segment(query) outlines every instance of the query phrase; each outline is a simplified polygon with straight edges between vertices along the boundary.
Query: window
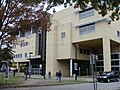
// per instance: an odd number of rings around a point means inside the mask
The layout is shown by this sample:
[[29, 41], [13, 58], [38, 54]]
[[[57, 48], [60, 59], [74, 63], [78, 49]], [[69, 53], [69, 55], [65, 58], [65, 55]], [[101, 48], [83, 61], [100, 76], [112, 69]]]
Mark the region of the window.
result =
[[99, 66], [103, 66], [103, 61], [98, 61], [100, 62], [96, 62], [96, 65]]
[[117, 31], [117, 36], [120, 37], [120, 31]]
[[25, 53], [25, 57], [27, 57], [27, 53]]
[[81, 48], [79, 48], [79, 53], [82, 54], [90, 55], [90, 50], [85, 49]]
[[18, 54], [19, 58], [22, 58], [22, 54]]
[[25, 31], [25, 36], [27, 36], [31, 35], [31, 30], [26, 32]]
[[28, 46], [28, 42], [21, 42], [20, 46], [23, 47]]
[[25, 46], [29, 45], [28, 44], [28, 42], [25, 42]]
[[111, 59], [119, 59], [119, 54], [111, 54]]
[[98, 60], [103, 60], [103, 55], [98, 55]]
[[119, 65], [119, 61], [111, 61], [111, 65]]
[[87, 51], [87, 55], [90, 55], [90, 51], [88, 49]]
[[20, 32], [20, 37], [25, 37], [25, 33], [24, 32]]
[[15, 49], [16, 47], [15, 43], [12, 48]]
[[91, 33], [95, 32], [95, 24], [88, 24], [90, 25], [85, 25], [78, 28], [80, 28], [79, 33], [80, 34], [84, 34]]
[[80, 11], [79, 14], [79, 18], [82, 19], [89, 17], [94, 16], [94, 9], [92, 8], [90, 8], [83, 11]]
[[82, 54], [82, 49], [80, 47], [80, 54]]
[[83, 49], [83, 53], [86, 54], [86, 49]]
[[17, 54], [13, 56], [15, 57], [13, 58], [22, 58], [22, 54]]
[[62, 32], [61, 34], [61, 38], [65, 38], [65, 32]]
[[111, 70], [114, 71], [119, 71], [119, 67], [111, 67]]

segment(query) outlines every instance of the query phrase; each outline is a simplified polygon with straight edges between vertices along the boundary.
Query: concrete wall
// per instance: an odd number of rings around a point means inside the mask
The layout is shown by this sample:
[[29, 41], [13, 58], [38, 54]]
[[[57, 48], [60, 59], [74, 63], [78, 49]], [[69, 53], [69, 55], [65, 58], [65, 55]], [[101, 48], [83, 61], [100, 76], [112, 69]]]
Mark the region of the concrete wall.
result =
[[[48, 32], [47, 37], [47, 44], [46, 67], [47, 73], [49, 70], [53, 73], [55, 73], [57, 70], [62, 69], [63, 74], [67, 76], [66, 72], [70, 71], [68, 70], [70, 66], [67, 65], [69, 65], [69, 61], [66, 60], [75, 59], [75, 48], [74, 44], [77, 43], [81, 43], [84, 41], [101, 39], [101, 44], [102, 46], [98, 48], [97, 49], [99, 52], [104, 54], [104, 61], [105, 69], [103, 70], [109, 71], [111, 67], [111, 62], [110, 55], [111, 49], [112, 51], [113, 52], [117, 51], [117, 48], [116, 47], [114, 51], [112, 47], [112, 50], [110, 47], [110, 42], [111, 40], [116, 42], [119, 43], [120, 43], [120, 37], [117, 36], [117, 31], [120, 31], [119, 23], [120, 21], [116, 21], [111, 23], [112, 24], [108, 24], [108, 22], [104, 20], [101, 20], [102, 19], [103, 19], [109, 16], [103, 17], [102, 17], [97, 13], [99, 12], [95, 11], [95, 15], [90, 17], [79, 20], [79, 13], [72, 7], [70, 7], [54, 14], [52, 20], [53, 18], [53, 24], [51, 28], [51, 31]], [[95, 25], [95, 32], [81, 35], [79, 33], [79, 28], [75, 26], [86, 24], [89, 23], [93, 23], [91, 22], [96, 22]], [[79, 52], [79, 48], [82, 47], [83, 47], [92, 51], [92, 49], [96, 49], [95, 48], [91, 48], [86, 46], [80, 46], [77, 50], [77, 58], [80, 60], [89, 60], [89, 55], [80, 54]], [[65, 38], [62, 39], [61, 36], [61, 32], [65, 32]], [[106, 52], [108, 51], [109, 53]], [[99, 21], [100, 19], [101, 21]], [[97, 44], [96, 45], [97, 47]], [[101, 50], [102, 49], [104, 50]], [[107, 65], [108, 64], [110, 65]]]
[[[19, 39], [15, 49], [13, 49], [15, 52], [15, 54], [22, 54], [22, 58], [14, 58], [14, 61], [17, 62], [27, 62], [30, 60], [25, 59], [29, 57], [29, 53], [32, 52], [33, 53], [32, 56], [34, 56], [38, 54], [38, 38], [39, 40], [38, 35], [34, 34], [33, 34], [31, 35], [30, 35], [26, 37], [21, 38]], [[28, 42], [28, 45], [23, 47], [20, 46], [21, 42]], [[27, 53], [27, 57], [25, 57], [25, 53]]]

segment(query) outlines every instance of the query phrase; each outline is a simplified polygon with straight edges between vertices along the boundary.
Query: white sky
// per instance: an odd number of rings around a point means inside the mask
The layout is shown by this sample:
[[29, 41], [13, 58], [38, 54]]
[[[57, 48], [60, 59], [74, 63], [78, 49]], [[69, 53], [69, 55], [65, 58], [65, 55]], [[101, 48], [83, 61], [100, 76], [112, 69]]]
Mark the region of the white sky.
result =
[[[57, 12], [66, 8], [64, 8], [64, 5], [63, 5], [55, 7], [54, 7], [56, 11]], [[53, 8], [52, 8], [47, 12], [53, 14]]]

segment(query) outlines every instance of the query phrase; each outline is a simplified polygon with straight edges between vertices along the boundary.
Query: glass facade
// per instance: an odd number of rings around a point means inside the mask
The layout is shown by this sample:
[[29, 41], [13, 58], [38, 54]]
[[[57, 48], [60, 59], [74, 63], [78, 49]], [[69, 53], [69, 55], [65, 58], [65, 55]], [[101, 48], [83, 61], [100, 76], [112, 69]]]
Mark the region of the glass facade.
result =
[[[111, 71], [120, 71], [120, 57], [119, 59], [120, 54], [118, 53], [112, 53], [111, 56]], [[98, 56], [98, 60], [96, 62], [97, 71], [103, 71], [104, 63], [103, 59], [103, 55], [101, 54], [99, 55]]]

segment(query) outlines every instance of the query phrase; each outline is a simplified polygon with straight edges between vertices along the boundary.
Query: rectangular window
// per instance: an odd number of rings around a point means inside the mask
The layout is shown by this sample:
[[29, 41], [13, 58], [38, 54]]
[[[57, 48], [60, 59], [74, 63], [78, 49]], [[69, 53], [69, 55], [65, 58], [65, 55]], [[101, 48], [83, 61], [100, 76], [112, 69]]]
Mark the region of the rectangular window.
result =
[[103, 60], [103, 55], [98, 55], [98, 60]]
[[20, 46], [23, 47], [28, 46], [28, 42], [21, 42]]
[[31, 35], [31, 30], [26, 32], [25, 31], [25, 36], [27, 36]]
[[95, 64], [98, 66], [103, 66], [103, 61], [99, 61]]
[[82, 49], [80, 47], [80, 54], [82, 54]]
[[88, 25], [87, 25], [79, 27], [80, 29], [79, 28], [79, 32], [80, 36], [82, 34], [92, 33], [95, 32], [95, 24], [90, 24]]
[[14, 44], [12, 48], [15, 49], [16, 49], [16, 45]]
[[90, 51], [88, 49], [87, 51], [87, 55], [90, 55]]
[[119, 65], [119, 61], [111, 61], [111, 65]]
[[20, 37], [25, 37], [25, 33], [24, 32], [20, 32]]
[[25, 53], [25, 57], [27, 57], [27, 53]]
[[86, 49], [83, 49], [83, 53], [86, 54]]
[[28, 42], [25, 42], [25, 46], [29, 45], [28, 44]]
[[117, 31], [117, 36], [120, 37], [120, 31]]
[[61, 34], [61, 38], [65, 38], [65, 32], [62, 32]]
[[111, 54], [111, 59], [119, 59], [119, 54]]
[[94, 8], [89, 8], [85, 10], [79, 12], [79, 18], [82, 19], [89, 17], [94, 16]]

